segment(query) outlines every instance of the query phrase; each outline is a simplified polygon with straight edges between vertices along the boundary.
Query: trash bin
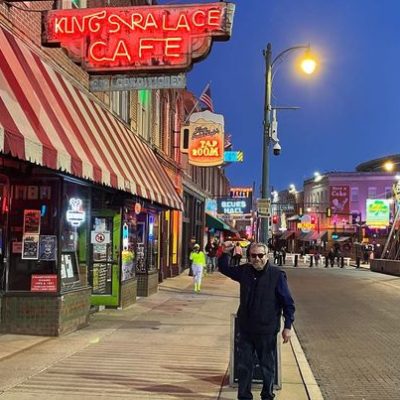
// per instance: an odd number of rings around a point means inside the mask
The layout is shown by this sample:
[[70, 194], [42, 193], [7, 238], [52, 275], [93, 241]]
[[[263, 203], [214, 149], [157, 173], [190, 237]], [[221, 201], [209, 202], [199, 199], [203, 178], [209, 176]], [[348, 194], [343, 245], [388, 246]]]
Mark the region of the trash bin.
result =
[[[230, 385], [234, 385], [238, 383], [237, 362], [237, 342], [236, 338], [238, 333], [238, 323], [237, 319], [236, 314], [231, 314], [231, 336], [230, 363], [230, 368], [229, 381]], [[281, 352], [280, 345], [281, 347], [280, 334], [277, 337], [277, 342], [275, 359], [276, 361], [275, 372], [275, 377], [274, 390], [280, 390], [282, 385], [281, 374]], [[254, 384], [262, 384], [262, 375], [258, 360], [255, 354], [254, 364], [253, 381]]]

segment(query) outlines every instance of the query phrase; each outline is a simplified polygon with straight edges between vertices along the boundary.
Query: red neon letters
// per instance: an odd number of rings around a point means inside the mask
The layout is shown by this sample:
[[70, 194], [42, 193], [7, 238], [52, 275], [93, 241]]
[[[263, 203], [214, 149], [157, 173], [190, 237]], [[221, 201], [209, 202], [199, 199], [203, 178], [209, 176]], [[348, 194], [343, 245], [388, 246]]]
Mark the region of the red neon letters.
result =
[[185, 70], [189, 68], [193, 60], [205, 57], [209, 50], [213, 39], [226, 40], [230, 38], [234, 9], [234, 4], [222, 2], [202, 5], [188, 5], [111, 8], [49, 11], [44, 15], [42, 39], [44, 45], [60, 45], [67, 50], [71, 57], [89, 71], [96, 72], [140, 70]]

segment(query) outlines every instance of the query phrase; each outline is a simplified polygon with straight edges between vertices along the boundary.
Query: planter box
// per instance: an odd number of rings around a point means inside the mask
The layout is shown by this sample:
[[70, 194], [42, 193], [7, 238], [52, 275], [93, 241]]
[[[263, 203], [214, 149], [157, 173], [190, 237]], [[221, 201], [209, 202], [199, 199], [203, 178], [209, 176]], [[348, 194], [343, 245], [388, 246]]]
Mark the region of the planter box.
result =
[[152, 271], [145, 274], [137, 274], [137, 296], [142, 297], [147, 297], [158, 292], [158, 283], [159, 275], [158, 270], [154, 270], [156, 271]]
[[41, 294], [11, 292], [4, 295], [2, 302], [2, 306], [3, 322], [1, 326], [3, 332], [10, 333], [49, 336], [57, 336], [72, 332], [88, 325], [91, 290], [89, 287], [62, 294], [47, 295]]
[[138, 282], [136, 278], [134, 278], [122, 282], [121, 285], [121, 299], [120, 306], [121, 308], [125, 308], [135, 303], [136, 302]]

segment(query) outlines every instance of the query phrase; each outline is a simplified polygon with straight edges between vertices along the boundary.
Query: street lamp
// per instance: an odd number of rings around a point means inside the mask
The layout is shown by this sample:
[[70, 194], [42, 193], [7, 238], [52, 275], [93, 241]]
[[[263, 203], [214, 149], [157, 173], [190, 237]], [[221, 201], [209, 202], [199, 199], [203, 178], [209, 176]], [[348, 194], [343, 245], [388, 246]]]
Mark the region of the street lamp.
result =
[[[265, 93], [264, 116], [263, 152], [262, 165], [262, 177], [261, 194], [263, 199], [269, 199], [269, 158], [270, 146], [272, 141], [271, 128], [271, 115], [272, 107], [271, 102], [272, 92], [273, 70], [274, 67], [279, 60], [288, 53], [300, 49], [306, 49], [305, 56], [300, 66], [305, 73], [309, 74], [313, 73], [316, 67], [316, 61], [311, 55], [309, 45], [299, 45], [291, 47], [281, 52], [272, 61], [272, 46], [269, 42], [266, 49], [262, 52], [265, 60]], [[261, 218], [261, 227], [260, 238], [262, 242], [267, 243], [269, 236], [269, 223], [268, 218]], [[279, 141], [275, 141], [274, 148], [279, 145]]]

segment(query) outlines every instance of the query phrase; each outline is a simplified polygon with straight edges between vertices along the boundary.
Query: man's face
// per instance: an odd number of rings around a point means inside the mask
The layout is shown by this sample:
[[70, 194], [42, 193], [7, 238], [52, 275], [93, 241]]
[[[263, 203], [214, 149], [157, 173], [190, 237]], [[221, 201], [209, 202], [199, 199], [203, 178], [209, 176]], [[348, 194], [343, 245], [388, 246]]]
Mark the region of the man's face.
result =
[[250, 262], [257, 271], [263, 270], [266, 264], [267, 260], [267, 254], [264, 248], [265, 247], [252, 247], [250, 251]]

